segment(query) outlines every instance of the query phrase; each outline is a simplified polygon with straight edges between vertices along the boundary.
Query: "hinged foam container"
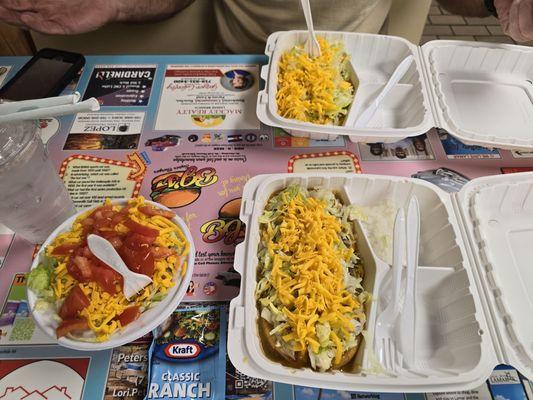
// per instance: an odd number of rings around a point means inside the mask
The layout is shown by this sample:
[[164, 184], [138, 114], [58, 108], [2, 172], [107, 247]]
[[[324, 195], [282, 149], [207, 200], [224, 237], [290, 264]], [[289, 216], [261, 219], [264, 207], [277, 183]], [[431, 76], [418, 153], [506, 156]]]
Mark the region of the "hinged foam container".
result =
[[280, 56], [295, 45], [304, 43], [307, 39], [307, 31], [274, 32], [268, 39], [265, 52], [270, 61], [261, 69], [261, 76], [266, 82], [264, 90], [259, 92], [257, 104], [257, 117], [267, 125], [283, 128], [296, 136], [310, 137], [316, 139], [334, 139], [339, 135], [347, 135], [353, 142], [393, 142], [425, 133], [432, 127], [443, 128], [466, 144], [515, 150], [533, 150], [533, 48], [523, 46], [477, 42], [436, 40], [419, 47], [399, 37], [369, 34], [340, 32], [317, 32], [330, 41], [340, 41], [344, 43], [360, 81], [353, 105], [356, 116], [361, 114], [382, 89], [400, 62], [411, 53], [416, 60], [402, 79], [392, 90], [383, 102], [381, 107], [365, 129], [307, 123], [281, 117], [278, 113], [276, 101], [278, 66]]
[[[244, 188], [240, 217], [247, 227], [246, 240], [236, 247], [234, 268], [242, 275], [240, 294], [230, 304], [228, 354], [236, 368], [250, 376], [286, 383], [334, 389], [385, 392], [426, 392], [466, 390], [478, 387], [487, 379], [495, 366], [501, 363], [512, 365], [528, 378], [533, 377], [533, 201], [533, 172], [473, 179], [459, 193], [450, 194], [431, 184], [418, 179], [383, 176], [346, 174], [281, 174], [256, 176]], [[420, 203], [421, 221], [420, 253], [416, 299], [416, 320], [415, 339], [418, 359], [416, 367], [394, 376], [381, 375], [370, 368], [368, 350], [362, 344], [353, 364], [342, 371], [324, 372], [286, 367], [270, 359], [263, 351], [257, 328], [258, 312], [254, 296], [258, 258], [259, 228], [258, 219], [271, 195], [292, 183], [313, 187], [327, 187], [338, 193], [345, 204], [376, 205], [389, 198], [396, 206], [406, 208], [411, 195], [416, 195]], [[374, 292], [372, 267], [362, 254], [365, 267], [364, 288]], [[367, 310], [368, 320], [365, 328], [372, 337], [376, 312], [372, 302]]]

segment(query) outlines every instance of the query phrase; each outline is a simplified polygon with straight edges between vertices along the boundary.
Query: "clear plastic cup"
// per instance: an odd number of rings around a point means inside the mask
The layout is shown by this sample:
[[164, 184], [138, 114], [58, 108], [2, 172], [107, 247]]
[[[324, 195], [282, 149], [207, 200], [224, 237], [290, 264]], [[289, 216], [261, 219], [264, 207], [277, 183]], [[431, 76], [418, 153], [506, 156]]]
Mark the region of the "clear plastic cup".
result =
[[42, 243], [57, 226], [75, 213], [75, 207], [69, 195], [48, 155], [39, 135], [39, 128], [35, 122], [26, 121], [10, 124], [0, 125], [0, 222], [27, 240], [33, 243]]

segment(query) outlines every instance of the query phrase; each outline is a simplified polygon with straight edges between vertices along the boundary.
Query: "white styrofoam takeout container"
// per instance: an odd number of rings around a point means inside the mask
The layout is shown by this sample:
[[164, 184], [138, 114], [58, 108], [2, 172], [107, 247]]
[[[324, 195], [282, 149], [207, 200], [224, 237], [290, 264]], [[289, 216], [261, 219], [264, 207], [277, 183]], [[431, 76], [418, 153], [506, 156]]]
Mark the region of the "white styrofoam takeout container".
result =
[[[109, 349], [114, 348], [133, 341], [149, 333], [164, 321], [177, 307], [183, 298], [191, 279], [194, 265], [195, 249], [191, 234], [186, 224], [177, 214], [172, 220], [179, 227], [190, 244], [190, 248], [187, 260], [187, 272], [182, 278], [179, 270], [175, 277], [176, 283], [167, 293], [166, 297], [151, 308], [143, 312], [138, 319], [129, 324], [121, 331], [116, 331], [106, 342], [85, 342], [63, 337], [57, 340], [60, 345], [77, 350], [90, 351]], [[56, 340], [56, 329], [59, 323], [53, 317], [54, 312], [50, 310], [39, 311], [34, 309], [38, 297], [27, 287], [27, 296], [30, 309], [33, 317], [40, 329], [50, 337]], [[36, 268], [40, 262], [47, 246], [60, 234], [69, 230], [77, 217], [89, 209], [84, 209], [68, 219], [53, 231], [49, 237], [42, 245], [32, 264], [30, 270]], [[145, 199], [145, 203], [164, 210], [171, 211], [166, 207], [154, 202]], [[115, 205], [126, 205], [128, 200], [124, 199], [111, 202]]]
[[421, 46], [416, 46], [402, 38], [382, 35], [324, 31], [317, 33], [330, 41], [342, 41], [360, 80], [353, 105], [357, 117], [362, 113], [384, 86], [399, 63], [410, 54], [416, 59], [406, 74], [386, 98], [367, 128], [363, 129], [307, 123], [282, 117], [278, 114], [276, 101], [278, 66], [281, 55], [295, 45], [305, 43], [308, 31], [288, 31], [273, 33], [268, 39], [265, 52], [270, 62], [261, 69], [261, 76], [266, 82], [264, 90], [259, 92], [256, 111], [259, 119], [267, 125], [283, 128], [294, 135], [320, 139], [334, 139], [339, 135], [347, 135], [353, 142], [393, 142], [425, 133], [433, 127], [443, 128], [466, 144], [515, 150], [533, 150], [533, 49], [525, 46], [461, 41], [431, 41]]
[[[334, 389], [388, 392], [427, 392], [464, 390], [477, 387], [487, 379], [495, 366], [501, 363], [512, 365], [528, 378], [533, 378], [533, 289], [533, 173], [512, 174], [475, 179], [465, 185], [459, 193], [449, 194], [429, 183], [418, 179], [371, 175], [341, 174], [299, 174], [260, 175], [251, 179], [244, 188], [240, 217], [247, 227], [246, 240], [236, 248], [234, 268], [242, 274], [240, 293], [230, 304], [228, 354], [236, 368], [250, 376], [286, 383]], [[376, 205], [388, 198], [397, 206], [406, 208], [411, 195], [416, 195], [420, 203], [421, 219], [420, 253], [416, 299], [416, 318], [415, 341], [418, 361], [416, 367], [403, 371], [396, 376], [382, 375], [369, 369], [368, 351], [362, 345], [353, 364], [342, 371], [320, 373], [309, 369], [293, 369], [272, 361], [263, 353], [257, 325], [259, 315], [254, 297], [258, 259], [259, 227], [258, 219], [272, 194], [293, 183], [314, 187], [330, 188], [340, 195], [345, 204]], [[365, 287], [371, 291], [373, 286], [371, 267], [363, 256], [365, 267]], [[372, 303], [366, 327], [371, 337], [374, 329], [375, 313]]]

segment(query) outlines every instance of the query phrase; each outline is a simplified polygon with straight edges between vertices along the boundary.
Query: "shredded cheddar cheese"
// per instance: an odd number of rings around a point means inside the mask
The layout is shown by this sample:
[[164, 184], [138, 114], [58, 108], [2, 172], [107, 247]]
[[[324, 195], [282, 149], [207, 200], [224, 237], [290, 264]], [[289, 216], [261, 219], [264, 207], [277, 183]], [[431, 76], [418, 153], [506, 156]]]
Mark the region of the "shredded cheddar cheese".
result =
[[[260, 237], [268, 264], [264, 268], [257, 293], [260, 302], [267, 310], [267, 315], [272, 315], [269, 322], [276, 327], [269, 334], [276, 334], [293, 352], [307, 352], [309, 348], [315, 355], [326, 349], [331, 352], [335, 364], [339, 364], [344, 352], [354, 346], [355, 324], [363, 324], [365, 319], [361, 301], [346, 285], [347, 265], [357, 259], [353, 246], [346, 246], [342, 241], [343, 230], [341, 219], [327, 211], [329, 206], [326, 200], [303, 196], [301, 192], [295, 194], [290, 191], [283, 191], [277, 195], [276, 200], [279, 204], [268, 222], [261, 225]], [[329, 329], [329, 333], [321, 334], [317, 329]]]
[[312, 59], [302, 46], [297, 46], [282, 55], [279, 62], [278, 87], [276, 97], [278, 112], [282, 117], [320, 124], [327, 124], [340, 125], [348, 107], [353, 100], [355, 89], [347, 74], [345, 63], [348, 61], [342, 45], [338, 43], [330, 43], [322, 37], [318, 37], [321, 50], [321, 56]]

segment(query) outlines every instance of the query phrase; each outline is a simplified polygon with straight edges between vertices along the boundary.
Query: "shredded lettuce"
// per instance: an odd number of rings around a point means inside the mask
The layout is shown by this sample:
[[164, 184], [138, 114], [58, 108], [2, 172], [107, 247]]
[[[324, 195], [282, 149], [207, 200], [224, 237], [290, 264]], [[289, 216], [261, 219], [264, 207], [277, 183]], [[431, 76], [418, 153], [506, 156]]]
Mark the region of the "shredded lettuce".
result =
[[261, 317], [271, 324], [272, 324], [272, 312], [268, 307], [267, 309], [266, 307], [261, 310]]
[[259, 219], [259, 223], [264, 224], [266, 224], [272, 221], [273, 220], [272, 215], [275, 213], [272, 211], [264, 211], [262, 215], [261, 215]]
[[319, 340], [321, 346], [324, 347], [328, 346], [331, 343], [329, 337], [330, 337], [331, 329], [330, 325], [327, 321], [323, 324], [320, 323], [316, 325], [316, 331], [317, 337]]
[[317, 369], [323, 372], [331, 368], [332, 363], [335, 353], [333, 349], [325, 349], [321, 350], [318, 354], [313, 352], [309, 347], [308, 352], [310, 361], [313, 369]]
[[388, 199], [375, 206], [362, 206], [354, 204], [348, 206], [348, 217], [350, 221], [356, 220], [360, 220], [365, 227], [368, 234], [368, 238], [373, 249], [378, 256], [380, 258], [388, 264], [392, 264], [392, 236], [395, 214], [395, 207], [392, 199]]
[[37, 311], [43, 311], [47, 310], [54, 304], [41, 298], [38, 298], [35, 303], [34, 306], [34, 310]]
[[344, 281], [346, 288], [350, 293], [355, 294], [358, 290], [361, 291], [363, 290], [362, 283], [362, 279], [361, 277], [357, 277], [350, 274], [347, 268], [345, 268], [344, 275]]
[[51, 286], [51, 282], [53, 278], [54, 269], [58, 265], [58, 261], [55, 258], [44, 255], [41, 261], [37, 267], [30, 271], [27, 278], [27, 287], [37, 295], [37, 297], [47, 302], [53, 301], [54, 297], [53, 294], [53, 290]]
[[161, 301], [166, 297], [166, 293], [159, 292], [155, 294], [151, 299], [152, 302], [157, 302]]

